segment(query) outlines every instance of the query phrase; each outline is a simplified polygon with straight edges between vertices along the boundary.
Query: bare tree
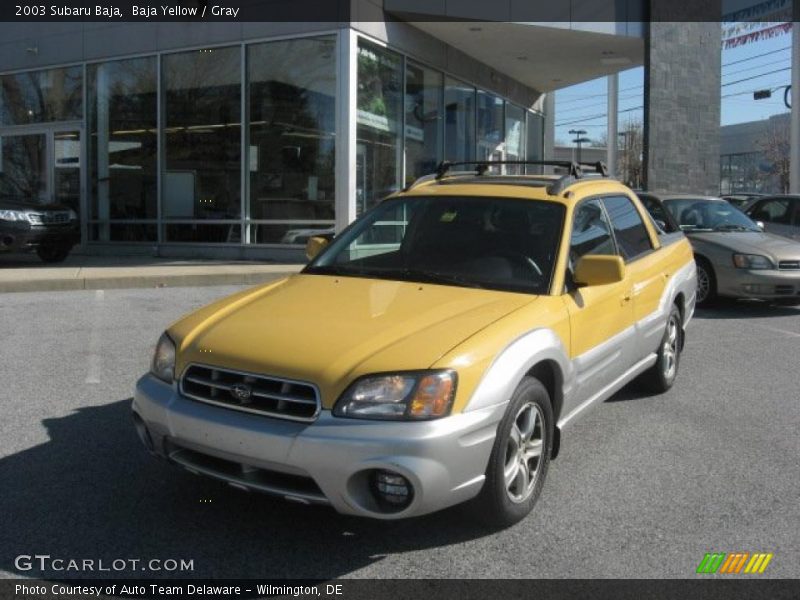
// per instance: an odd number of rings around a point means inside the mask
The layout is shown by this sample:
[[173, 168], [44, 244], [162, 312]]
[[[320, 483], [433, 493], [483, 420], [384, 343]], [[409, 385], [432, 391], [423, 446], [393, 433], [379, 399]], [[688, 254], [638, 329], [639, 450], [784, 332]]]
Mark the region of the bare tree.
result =
[[620, 132], [620, 139], [618, 149], [618, 172], [622, 181], [633, 188], [641, 188], [643, 175], [642, 157], [643, 149], [643, 126], [641, 121], [637, 119], [629, 119], [625, 124]]
[[777, 177], [782, 192], [787, 194], [789, 189], [790, 169], [790, 136], [788, 127], [781, 127], [776, 123], [772, 123], [770, 128], [763, 138], [759, 141], [759, 146], [769, 164], [768, 174]]

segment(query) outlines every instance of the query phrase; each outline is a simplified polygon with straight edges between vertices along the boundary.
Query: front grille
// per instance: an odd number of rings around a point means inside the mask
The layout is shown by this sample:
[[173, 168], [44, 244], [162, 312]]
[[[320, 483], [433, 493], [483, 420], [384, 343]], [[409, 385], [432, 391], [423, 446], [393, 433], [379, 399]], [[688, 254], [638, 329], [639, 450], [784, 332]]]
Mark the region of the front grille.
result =
[[782, 295], [794, 295], [794, 287], [791, 285], [776, 285], [775, 288], [775, 294]]
[[235, 487], [282, 496], [288, 499], [308, 503], [328, 504], [328, 500], [314, 480], [307, 475], [283, 473], [228, 460], [192, 450], [170, 443], [168, 455], [170, 459], [192, 472], [209, 476], [225, 481]]
[[278, 418], [300, 421], [313, 421], [318, 415], [320, 408], [319, 392], [315, 386], [309, 383], [201, 365], [190, 365], [185, 371], [181, 381], [181, 390], [184, 395], [193, 399], [237, 410]]
[[45, 211], [47, 212], [35, 213], [28, 213], [28, 219], [30, 223], [35, 225], [50, 224], [62, 224], [70, 222], [70, 214], [66, 211]]
[[800, 260], [785, 260], [783, 261], [779, 261], [778, 266], [779, 270], [800, 270]]

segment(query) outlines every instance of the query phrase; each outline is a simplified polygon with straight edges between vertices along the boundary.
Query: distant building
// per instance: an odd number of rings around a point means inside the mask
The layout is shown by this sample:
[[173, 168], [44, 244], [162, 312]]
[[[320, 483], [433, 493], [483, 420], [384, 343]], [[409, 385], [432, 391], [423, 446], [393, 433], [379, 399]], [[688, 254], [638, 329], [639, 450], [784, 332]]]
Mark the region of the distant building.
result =
[[[781, 135], [786, 135], [786, 161], [788, 161], [788, 133], [790, 125], [790, 112], [772, 116], [768, 119], [723, 126], [720, 132], [720, 194], [731, 194], [745, 192], [782, 193], [781, 177], [776, 171], [776, 154], [781, 154], [775, 147], [779, 144]], [[773, 152], [766, 152], [765, 148], [771, 141]]]

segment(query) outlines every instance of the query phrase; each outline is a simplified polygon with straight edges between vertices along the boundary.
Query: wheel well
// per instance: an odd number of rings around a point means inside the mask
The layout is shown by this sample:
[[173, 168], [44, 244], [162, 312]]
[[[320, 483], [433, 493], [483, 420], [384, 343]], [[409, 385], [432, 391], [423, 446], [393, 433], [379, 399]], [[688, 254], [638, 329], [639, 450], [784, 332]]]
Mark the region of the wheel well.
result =
[[713, 272], [713, 267], [710, 260], [704, 256], [696, 253], [694, 256], [696, 262], [701, 261], [705, 262], [706, 264], [707, 265], [711, 267]]
[[674, 299], [674, 303], [677, 307], [679, 311], [681, 319], [681, 331], [679, 331], [680, 343], [680, 348], [682, 351], [684, 346], [685, 340], [685, 336], [683, 331], [683, 327], [685, 315], [685, 299], [683, 293], [678, 293]]
[[682, 323], [685, 315], [685, 299], [683, 293], [678, 293], [674, 299], [674, 303], [678, 308], [680, 312]]
[[[551, 360], [544, 360], [533, 366], [526, 374], [526, 376], [534, 377], [542, 383], [548, 392], [551, 400], [555, 424], [559, 419], [563, 402], [563, 375], [560, 368], [556, 362]], [[554, 432], [553, 448], [551, 458], [553, 459], [557, 456], [560, 446], [560, 429], [555, 425]]]

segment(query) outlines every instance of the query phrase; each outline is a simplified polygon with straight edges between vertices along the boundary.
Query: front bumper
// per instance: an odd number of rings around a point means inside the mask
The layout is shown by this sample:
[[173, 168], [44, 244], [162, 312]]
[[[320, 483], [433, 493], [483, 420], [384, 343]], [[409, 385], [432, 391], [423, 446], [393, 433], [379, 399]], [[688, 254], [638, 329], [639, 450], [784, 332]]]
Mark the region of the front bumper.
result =
[[769, 300], [793, 298], [800, 299], [800, 270], [753, 270], [729, 268], [718, 269], [717, 276], [718, 294], [723, 296]]
[[33, 250], [44, 244], [54, 244], [74, 246], [80, 241], [80, 232], [76, 224], [52, 225], [31, 225], [23, 223], [5, 223], [0, 230], [0, 252], [17, 252]]
[[[482, 487], [498, 424], [504, 414], [505, 404], [437, 420], [418, 422], [390, 422], [337, 418], [325, 409], [314, 423], [300, 423], [255, 415], [198, 402], [180, 395], [175, 385], [167, 385], [149, 374], [138, 381], [133, 402], [134, 417], [140, 437], [151, 452], [196, 473], [220, 479], [237, 488], [271, 493], [296, 502], [328, 504], [341, 513], [385, 519], [403, 518], [429, 513], [467, 500], [477, 495]], [[389, 511], [375, 499], [370, 488], [370, 474], [376, 470], [389, 470], [403, 475], [413, 486], [413, 500], [401, 511]]]

